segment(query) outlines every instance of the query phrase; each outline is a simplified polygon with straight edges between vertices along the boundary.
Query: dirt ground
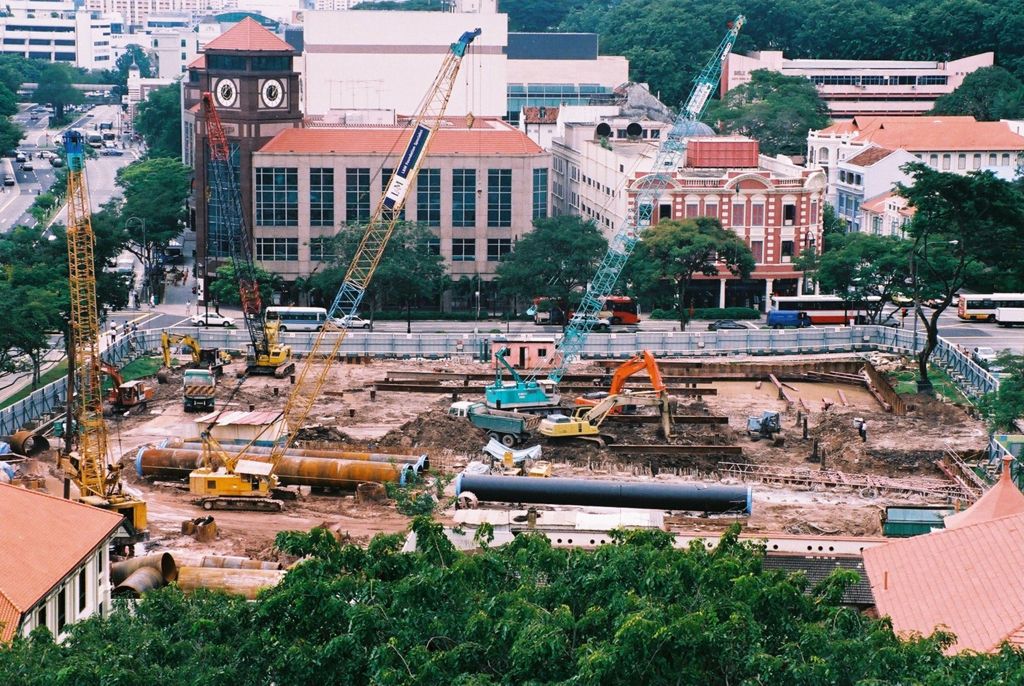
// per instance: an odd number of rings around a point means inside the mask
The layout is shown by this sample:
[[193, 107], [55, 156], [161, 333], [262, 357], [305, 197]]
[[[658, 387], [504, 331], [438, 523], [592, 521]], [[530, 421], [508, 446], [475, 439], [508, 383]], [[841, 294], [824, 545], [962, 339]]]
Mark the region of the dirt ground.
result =
[[[889, 415], [862, 385], [787, 381], [787, 391], [797, 403], [789, 407], [770, 382], [728, 381], [700, 384], [718, 391], [701, 399], [678, 398], [677, 415], [716, 415], [728, 417], [728, 425], [676, 424], [670, 444], [742, 447], [743, 455], [722, 457], [615, 453], [591, 443], [542, 440], [543, 458], [552, 462], [555, 475], [591, 478], [646, 478], [720, 481], [719, 461], [817, 468], [808, 461], [816, 439], [828, 469], [905, 478], [919, 476], [942, 477], [932, 463], [948, 447], [959, 451], [983, 448], [986, 441], [984, 426], [959, 408], [931, 400], [914, 399], [914, 410], [903, 418]], [[410, 521], [389, 505], [357, 504], [352, 495], [325, 495], [302, 489], [281, 513], [214, 512], [221, 537], [205, 545], [180, 534], [181, 521], [202, 515], [182, 484], [154, 484], [133, 474], [137, 450], [169, 438], [197, 438], [196, 415], [185, 414], [180, 402], [180, 370], [168, 384], [158, 386], [148, 409], [110, 420], [110, 443], [123, 460], [127, 484], [148, 502], [153, 547], [268, 558], [275, 533], [282, 530], [305, 530], [322, 524], [356, 541], [366, 541], [376, 533], [404, 531]], [[380, 392], [371, 400], [369, 386], [390, 371], [486, 372], [488, 365], [455, 361], [378, 361], [367, 364], [337, 364], [311, 415], [312, 428], [303, 433], [310, 446], [428, 453], [433, 466], [452, 473], [479, 456], [487, 435], [464, 420], [446, 416], [450, 395]], [[880, 535], [880, 514], [886, 505], [909, 502], [887, 498], [862, 498], [852, 493], [806, 490], [754, 484], [754, 513], [744, 524], [750, 531], [819, 534]], [[238, 385], [237, 364], [228, 369], [217, 390], [217, 410], [281, 409], [292, 387], [289, 380], [255, 376]], [[781, 411], [786, 441], [780, 448], [767, 441], [752, 442], [745, 434], [746, 418], [768, 410]], [[601, 428], [620, 444], [665, 444], [654, 424], [629, 424], [612, 418]], [[673, 528], [714, 529], [726, 526], [719, 519], [671, 518]], [[862, 443], [853, 424], [855, 416], [868, 420], [868, 440]], [[808, 440], [797, 423], [797, 411], [808, 416]], [[578, 365], [572, 372], [597, 371], [594, 365]], [[50, 492], [59, 492], [59, 482], [50, 481]]]

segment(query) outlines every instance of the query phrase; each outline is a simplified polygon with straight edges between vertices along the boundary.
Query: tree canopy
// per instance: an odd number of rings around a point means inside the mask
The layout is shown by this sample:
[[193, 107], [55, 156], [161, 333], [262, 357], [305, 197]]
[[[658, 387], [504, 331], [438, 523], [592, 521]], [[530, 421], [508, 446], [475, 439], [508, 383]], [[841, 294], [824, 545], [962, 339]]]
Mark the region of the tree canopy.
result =
[[130, 67], [134, 64], [139, 68], [141, 78], [150, 78], [153, 74], [151, 62], [148, 54], [140, 45], [132, 43], [127, 45], [124, 52], [117, 58], [113, 74], [119, 85], [124, 86], [127, 84], [128, 74]]
[[642, 240], [636, 247], [627, 265], [626, 276], [637, 293], [664, 290], [668, 284], [675, 296], [675, 305], [681, 326], [684, 330], [687, 319], [686, 294], [695, 275], [718, 276], [720, 267], [737, 276], [747, 278], [756, 266], [753, 256], [744, 239], [731, 231], [724, 229], [717, 218], [700, 217], [678, 221], [663, 221], [645, 230]]
[[750, 81], [728, 92], [722, 100], [713, 102], [709, 108], [707, 119], [718, 122], [721, 133], [739, 133], [759, 140], [761, 152], [767, 155], [785, 154], [790, 155], [802, 155], [807, 148], [807, 131], [824, 128], [828, 123], [827, 107], [812, 83], [808, 79], [765, 70], [754, 70]]
[[54, 108], [54, 118], [58, 121], [63, 120], [65, 108], [70, 105], [80, 104], [85, 100], [82, 92], [72, 86], [72, 77], [70, 71], [65, 65], [54, 63], [42, 68], [38, 75], [38, 85], [33, 98], [38, 102], [48, 104]]
[[[236, 275], [234, 260], [230, 260], [217, 269], [215, 278], [209, 286], [209, 295], [212, 301], [220, 305], [241, 306], [241, 298]], [[259, 286], [261, 302], [271, 304], [273, 291], [279, 291], [283, 288], [284, 282], [282, 277], [265, 269], [255, 264], [256, 279]]]
[[120, 213], [125, 221], [133, 216], [145, 220], [146, 242], [158, 247], [164, 247], [181, 233], [187, 215], [185, 202], [190, 192], [191, 170], [176, 159], [167, 157], [151, 157], [120, 168], [117, 173], [117, 185], [123, 189], [124, 202]]
[[666, 531], [616, 531], [611, 542], [592, 551], [554, 548], [545, 536], [521, 534], [508, 545], [468, 555], [456, 552], [436, 523], [418, 516], [411, 525], [417, 536], [416, 552], [401, 553], [402, 535], [377, 535], [366, 548], [339, 544], [326, 528], [278, 534], [278, 545], [291, 554], [310, 556], [254, 602], [209, 591], [184, 596], [175, 586], [147, 593], [135, 608], [119, 604], [108, 618], [93, 618], [72, 626], [68, 638], [57, 646], [43, 628], [0, 649], [0, 682], [30, 686], [95, 683], [226, 684], [435, 686], [689, 684], [724, 686], [731, 684], [833, 684], [840, 686], [899, 683], [950, 686], [972, 683], [1020, 683], [1024, 678], [1024, 653], [1007, 648], [996, 654], [944, 655], [948, 635], [899, 640], [887, 622], [839, 605], [842, 590], [854, 573], [840, 572], [814, 587], [801, 575], [763, 569], [763, 548], [737, 540], [738, 526], [723, 535], [714, 551], [698, 543], [678, 551]]
[[578, 295], [594, 275], [607, 247], [607, 241], [594, 222], [573, 215], [534, 219], [534, 229], [518, 240], [512, 253], [498, 266], [497, 277], [501, 291], [527, 299], [544, 296], [567, 302], [580, 299]]
[[[904, 165], [903, 170], [914, 177], [914, 185], [897, 184], [897, 191], [916, 210], [907, 230], [911, 241], [911, 290], [917, 303], [916, 314], [926, 327], [927, 339], [918, 357], [919, 391], [930, 392], [931, 388], [927, 367], [928, 359], [938, 343], [938, 319], [949, 306], [955, 293], [974, 280], [992, 281], [992, 274], [1010, 273], [1014, 279], [1021, 279], [1020, 265], [1024, 260], [1024, 244], [1020, 239], [1020, 227], [1024, 225], [1024, 194], [1014, 185], [998, 178], [989, 171], [973, 172], [963, 175], [936, 171], [921, 163]], [[926, 299], [935, 299], [938, 305], [927, 315], [921, 304]]]
[[150, 92], [146, 100], [139, 104], [135, 124], [136, 130], [144, 139], [151, 157], [180, 157], [182, 149], [181, 135], [182, 131], [182, 118], [180, 102], [180, 81]]
[[1001, 67], [991, 67], [978, 70], [967, 75], [961, 85], [952, 92], [937, 99], [930, 113], [938, 115], [970, 115], [981, 121], [997, 121], [1001, 119], [1016, 119], [1024, 115], [1024, 85], [1018, 77]]

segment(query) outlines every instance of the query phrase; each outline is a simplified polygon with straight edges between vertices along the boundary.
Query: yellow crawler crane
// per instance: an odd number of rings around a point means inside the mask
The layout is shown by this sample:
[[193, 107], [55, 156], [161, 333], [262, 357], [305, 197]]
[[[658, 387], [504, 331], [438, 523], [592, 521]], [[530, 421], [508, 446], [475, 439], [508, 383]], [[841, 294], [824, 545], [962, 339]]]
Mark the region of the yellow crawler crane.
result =
[[82, 502], [117, 512], [125, 517], [128, 537], [118, 542], [130, 543], [147, 538], [147, 510], [145, 502], [125, 492], [120, 476], [121, 466], [108, 464], [108, 433], [103, 414], [104, 399], [101, 382], [103, 363], [100, 356], [100, 331], [97, 304], [94, 249], [95, 239], [92, 227], [85, 174], [84, 139], [80, 132], [68, 131], [63, 136], [68, 168], [67, 203], [67, 239], [69, 272], [71, 345], [76, 374], [75, 414], [79, 431], [79, 449], [62, 462], [62, 467], [76, 485]]
[[[197, 503], [208, 509], [244, 508], [243, 498], [251, 498], [252, 506], [244, 509], [270, 510], [256, 502], [258, 496], [267, 497], [276, 481], [273, 471], [287, 449], [294, 443], [325, 383], [347, 333], [347, 322], [358, 313], [359, 307], [401, 214], [408, 192], [416, 178], [434, 135], [441, 125], [466, 49], [480, 33], [480, 28], [464, 33], [450, 48], [435, 79], [423, 99], [411, 124], [412, 132], [400, 161], [371, 217], [342, 284], [331, 305], [326, 321], [305, 358], [285, 407], [282, 434], [277, 438], [268, 461], [243, 458], [248, 446], [235, 455], [229, 455], [209, 436], [204, 436], [207, 464], [190, 474], [190, 491], [198, 496]], [[210, 466], [215, 458], [223, 466], [214, 471]]]

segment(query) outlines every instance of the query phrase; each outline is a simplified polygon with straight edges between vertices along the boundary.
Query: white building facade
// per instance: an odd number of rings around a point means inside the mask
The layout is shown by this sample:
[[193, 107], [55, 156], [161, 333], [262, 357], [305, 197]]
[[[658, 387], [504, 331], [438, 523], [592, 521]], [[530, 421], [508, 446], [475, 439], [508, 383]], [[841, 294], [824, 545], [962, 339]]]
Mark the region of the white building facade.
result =
[[906, 150], [892, 150], [880, 147], [871, 147], [844, 161], [840, 162], [835, 190], [837, 215], [847, 222], [848, 230], [854, 232], [866, 231], [869, 227], [864, 219], [862, 207], [868, 199], [875, 199], [883, 194], [890, 193], [897, 183], [912, 185], [913, 179], [900, 169], [903, 165], [920, 160]]
[[13, 16], [0, 17], [0, 54], [18, 55], [28, 59], [36, 59], [53, 62], [62, 62], [86, 69], [113, 69], [114, 59], [111, 44], [111, 25], [109, 19], [90, 12], [75, 11], [71, 2], [52, 3], [39, 0], [23, 3], [27, 9], [12, 9]]

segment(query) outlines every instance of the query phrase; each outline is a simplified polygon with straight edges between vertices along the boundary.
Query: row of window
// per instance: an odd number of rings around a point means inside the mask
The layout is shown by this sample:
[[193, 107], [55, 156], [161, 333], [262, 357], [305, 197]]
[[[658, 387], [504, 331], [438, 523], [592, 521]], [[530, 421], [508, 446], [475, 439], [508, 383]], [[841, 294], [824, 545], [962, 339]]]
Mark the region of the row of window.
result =
[[[69, 588], [72, 588], [72, 583], [63, 583], [57, 593], [56, 606], [56, 626], [49, 626], [48, 602], [42, 603], [35, 612], [35, 626], [47, 626], [55, 636], [60, 636], [64, 631], [68, 623], [69, 615]], [[78, 573], [73, 588], [77, 595], [76, 601], [72, 609], [71, 616], [76, 618], [81, 616], [88, 606], [89, 592], [88, 568], [84, 567]], [[98, 553], [95, 557], [96, 580], [103, 578], [103, 553]], [[101, 605], [97, 610], [102, 615], [103, 609]]]
[[[255, 258], [260, 261], [298, 261], [298, 238], [258, 237], [255, 240]], [[477, 240], [473, 238], [453, 238], [452, 243], [452, 262], [475, 261]], [[335, 258], [334, 242], [329, 238], [315, 238], [310, 240], [310, 260], [315, 261], [329, 261]], [[503, 260], [505, 256], [512, 252], [512, 238], [489, 238], [486, 243], [487, 251], [487, 261], [495, 262]], [[434, 238], [427, 244], [427, 250], [432, 254], [440, 254], [440, 239]]]
[[[298, 168], [258, 167], [255, 171], [255, 222], [257, 226], [297, 226], [299, 213]], [[310, 226], [334, 226], [337, 220], [335, 212], [335, 170], [331, 168], [311, 168], [309, 180]], [[510, 228], [512, 224], [512, 200], [513, 174], [511, 169], [488, 169], [487, 174], [487, 226], [493, 228]], [[475, 227], [477, 222], [477, 169], [453, 169], [452, 174], [452, 227]], [[345, 222], [356, 223], [369, 220], [371, 213], [371, 170], [367, 168], [350, 168], [345, 170]], [[416, 191], [416, 221], [434, 227], [441, 225], [441, 169], [423, 169], [419, 172]], [[532, 219], [546, 217], [548, 204], [548, 169], [532, 169]], [[383, 168], [381, 175], [381, 193], [385, 190], [393, 172]], [[399, 218], [404, 220], [404, 208]]]
[[892, 75], [888, 76], [874, 75], [819, 75], [808, 77], [816, 85], [890, 86], [899, 85], [947, 85], [948, 77], [944, 75]]
[[[987, 153], [987, 167], [1003, 166], [1007, 167], [1011, 165], [1011, 155], [1007, 153]], [[946, 171], [953, 169], [952, 153], [946, 153], [941, 155], [941, 170]], [[956, 157], [956, 169], [961, 170], [967, 169], [968, 157], [966, 153], [958, 153]], [[971, 159], [971, 169], [981, 169], [984, 157], [982, 153], [973, 153]], [[933, 153], [929, 155], [928, 165], [935, 169], [939, 169], [939, 154]]]
[[849, 172], [845, 170], [840, 170], [839, 177], [840, 182], [856, 185], [863, 185], [862, 175], [859, 173]]

